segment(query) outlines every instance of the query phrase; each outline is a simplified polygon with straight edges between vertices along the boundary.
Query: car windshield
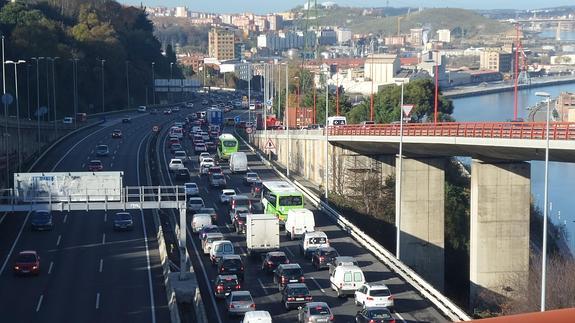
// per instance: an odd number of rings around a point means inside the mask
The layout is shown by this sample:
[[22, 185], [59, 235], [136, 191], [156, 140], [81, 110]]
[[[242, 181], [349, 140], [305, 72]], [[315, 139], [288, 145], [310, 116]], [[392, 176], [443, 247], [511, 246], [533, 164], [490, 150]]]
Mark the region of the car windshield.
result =
[[325, 244], [326, 242], [326, 238], [324, 237], [311, 237], [313, 238], [309, 238], [309, 243], [312, 244]]
[[301, 276], [302, 274], [302, 269], [300, 268], [289, 268], [287, 269], [286, 269], [282, 272], [287, 276]]
[[289, 294], [292, 295], [307, 295], [309, 294], [309, 290], [305, 287], [297, 287], [295, 288], [290, 288], [289, 290]]
[[252, 299], [250, 295], [234, 295], [233, 300], [235, 302], [252, 302]]
[[197, 184], [193, 183], [195, 184], [185, 184], [185, 188], [191, 189], [193, 188], [197, 188]]
[[316, 307], [311, 307], [310, 310], [309, 309], [311, 315], [329, 315], [330, 313], [330, 311], [328, 307], [320, 306], [314, 306]]
[[26, 263], [36, 262], [36, 257], [34, 254], [26, 253], [24, 254], [19, 254], [17, 258], [17, 262]]
[[381, 297], [386, 297], [391, 295], [389, 289], [376, 289], [370, 291], [370, 296]]
[[232, 252], [233, 250], [232, 244], [226, 243], [224, 244], [219, 245], [217, 251], [222, 252]]
[[35, 212], [34, 215], [35, 218], [39, 219], [43, 219], [48, 218], [50, 217], [50, 213], [46, 212]]
[[231, 196], [235, 195], [235, 192], [224, 192], [224, 195]]
[[249, 199], [239, 198], [238, 199], [234, 199], [234, 204], [236, 207], [239, 206], [249, 206], [250, 202], [249, 203]]
[[374, 309], [369, 311], [368, 312], [368, 317], [372, 319], [391, 319], [392, 317], [389, 312], [389, 311], [382, 309]]
[[283, 196], [279, 198], [279, 205], [282, 206], [298, 206], [303, 204], [303, 201], [301, 196]]
[[104, 151], [108, 149], [108, 147], [104, 145], [99, 145], [101, 146], [97, 146], [97, 150], [101, 150], [100, 151], [104, 150]]
[[199, 213], [211, 214], [215, 214], [216, 213], [214, 208], [201, 208], [199, 211]]
[[116, 220], [129, 220], [131, 219], [131, 215], [128, 213], [117, 213], [116, 216]]
[[99, 161], [90, 161], [90, 166], [100, 166], [101, 164], [101, 162]]
[[246, 176], [248, 178], [256, 178], [259, 176], [255, 173], [247, 173]]
[[203, 202], [202, 200], [197, 200], [193, 199], [189, 201], [189, 204], [196, 204], [200, 205], [204, 203]]
[[223, 266], [227, 268], [240, 268], [242, 265], [242, 263], [240, 259], [227, 259], [223, 261]]
[[223, 146], [226, 147], [235, 147], [237, 143], [235, 142], [237, 141], [233, 141], [227, 140], [225, 141], [223, 141]]
[[214, 173], [212, 176], [213, 179], [222, 179], [223, 177], [222, 175], [218, 173]]

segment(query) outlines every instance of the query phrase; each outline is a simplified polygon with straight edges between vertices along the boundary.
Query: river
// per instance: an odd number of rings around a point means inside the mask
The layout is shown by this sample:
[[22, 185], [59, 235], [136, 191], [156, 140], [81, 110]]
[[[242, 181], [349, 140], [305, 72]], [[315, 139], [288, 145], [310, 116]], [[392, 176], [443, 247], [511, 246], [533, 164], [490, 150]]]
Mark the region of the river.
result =
[[[549, 216], [554, 223], [565, 225], [569, 247], [575, 254], [575, 200], [572, 189], [575, 182], [575, 163], [567, 163], [551, 162], [549, 169], [549, 193], [550, 209]], [[505, 92], [453, 99], [454, 107], [453, 117], [458, 121], [505, 121], [513, 118], [514, 114], [513, 110], [514, 94], [510, 92]], [[535, 96], [535, 92], [542, 91], [550, 93], [555, 98], [562, 91], [575, 92], [575, 83], [520, 90], [518, 94], [518, 116], [526, 119], [529, 111], [525, 107], [532, 106], [542, 99]], [[544, 162], [534, 160], [531, 164], [531, 191], [537, 205], [541, 207], [543, 203], [544, 179]], [[470, 162], [469, 158], [463, 158], [464, 162]]]

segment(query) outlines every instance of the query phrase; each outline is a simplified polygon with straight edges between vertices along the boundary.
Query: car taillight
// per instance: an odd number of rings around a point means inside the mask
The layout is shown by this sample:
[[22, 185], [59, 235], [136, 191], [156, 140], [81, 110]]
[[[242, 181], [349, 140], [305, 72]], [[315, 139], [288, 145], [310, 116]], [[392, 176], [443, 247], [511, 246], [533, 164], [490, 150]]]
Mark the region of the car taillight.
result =
[[244, 267], [242, 265], [240, 268], [240, 271], [244, 271]]
[[395, 323], [396, 322], [395, 319], [390, 320], [392, 321], [388, 321], [391, 323]]
[[19, 270], [20, 269], [19, 266], [15, 265], [17, 266], [14, 266], [15, 271], [16, 270]]
[[33, 269], [37, 269], [38, 268], [35, 264], [32, 268]]
[[267, 263], [267, 264], [269, 267], [273, 266], [273, 262], [268, 260]]
[[323, 256], [319, 256], [319, 260], [320, 262], [324, 260], [326, 258]]
[[241, 289], [241, 285], [239, 284], [237, 284], [236, 287], [237, 290], [240, 290]]
[[220, 271], [223, 272], [225, 271], [225, 268], [223, 266]]
[[307, 301], [312, 301], [312, 296], [306, 296], [305, 299]]
[[256, 304], [254, 303], [253, 303], [249, 306], [254, 309], [256, 308]]
[[305, 280], [305, 277], [303, 276], [301, 276], [299, 280], [302, 284]]
[[330, 320], [329, 318], [330, 321], [334, 321], [334, 316], [332, 313], [330, 316]]
[[218, 285], [216, 289], [219, 291], [220, 291], [224, 290], [224, 286], [222, 285]]
[[287, 278], [284, 276], [281, 277], [281, 282], [284, 283], [287, 281]]
[[293, 301], [296, 299], [292, 297], [288, 297], [287, 300], [288, 301]]
[[376, 323], [376, 321], [372, 319], [368, 322], [371, 323]]
[[230, 304], [229, 307], [230, 308], [234, 308], [234, 304]]
[[388, 298], [388, 300], [394, 300], [394, 296], [392, 295], [391, 294]]
[[373, 297], [369, 297], [368, 295], [367, 300], [374, 300], [374, 298]]

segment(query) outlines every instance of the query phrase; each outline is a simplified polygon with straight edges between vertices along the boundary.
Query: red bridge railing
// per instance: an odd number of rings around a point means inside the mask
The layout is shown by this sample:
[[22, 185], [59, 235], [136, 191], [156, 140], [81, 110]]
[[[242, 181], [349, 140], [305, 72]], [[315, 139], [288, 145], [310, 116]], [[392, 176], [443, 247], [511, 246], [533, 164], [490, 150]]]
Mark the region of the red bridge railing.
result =
[[[546, 122], [487, 122], [476, 123], [467, 122], [461, 123], [447, 122], [435, 124], [419, 123], [403, 124], [403, 136], [452, 137], [491, 138], [524, 139], [545, 139]], [[328, 128], [330, 136], [346, 135], [359, 136], [400, 136], [400, 124], [378, 124], [364, 126], [360, 125], [333, 126]], [[575, 122], [551, 122], [549, 135], [551, 140], [575, 140]]]

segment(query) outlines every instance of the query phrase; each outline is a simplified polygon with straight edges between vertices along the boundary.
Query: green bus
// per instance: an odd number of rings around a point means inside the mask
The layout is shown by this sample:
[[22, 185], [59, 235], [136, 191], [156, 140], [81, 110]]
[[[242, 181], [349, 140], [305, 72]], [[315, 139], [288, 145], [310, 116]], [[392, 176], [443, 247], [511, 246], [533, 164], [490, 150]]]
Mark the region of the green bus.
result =
[[232, 153], [238, 152], [239, 145], [237, 139], [232, 135], [228, 133], [223, 133], [225, 134], [220, 135], [218, 139], [219, 139], [217, 150], [218, 158], [223, 159], [229, 159]]
[[280, 224], [284, 224], [286, 220], [288, 211], [291, 209], [299, 209], [304, 208], [304, 199], [303, 194], [292, 185], [285, 181], [262, 181], [261, 201], [265, 210], [265, 213], [268, 213], [276, 215], [280, 221]]

